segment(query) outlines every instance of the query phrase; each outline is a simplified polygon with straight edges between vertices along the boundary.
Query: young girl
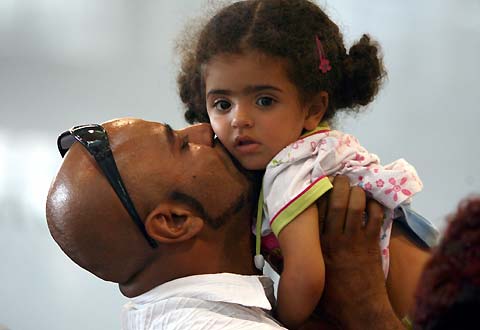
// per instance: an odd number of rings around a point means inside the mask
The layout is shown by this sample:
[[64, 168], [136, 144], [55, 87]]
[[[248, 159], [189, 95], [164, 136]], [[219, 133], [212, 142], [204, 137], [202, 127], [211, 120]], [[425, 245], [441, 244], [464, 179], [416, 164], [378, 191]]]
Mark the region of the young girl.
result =
[[[364, 149], [355, 137], [329, 128], [328, 123], [338, 111], [357, 112], [359, 107], [372, 101], [385, 74], [377, 45], [365, 34], [347, 53], [339, 29], [318, 6], [308, 0], [249, 0], [237, 2], [225, 7], [209, 20], [192, 42], [185, 44], [182, 68], [178, 78], [181, 98], [187, 108], [185, 115], [188, 122], [209, 122], [221, 142], [244, 167], [251, 170], [265, 170], [256, 228], [257, 242], [262, 237], [262, 248], [270, 257], [282, 252], [283, 268], [279, 284], [277, 313], [280, 320], [289, 328], [298, 327], [312, 313], [323, 292], [325, 270], [320, 246], [317, 213], [315, 201], [332, 187], [327, 176], [341, 174], [348, 175], [352, 183], [360, 186], [386, 207], [387, 213], [381, 238], [385, 274], [388, 270], [388, 243], [394, 210], [423, 188], [414, 168], [402, 159], [386, 166], [381, 166], [378, 157]], [[260, 257], [256, 256], [256, 263], [261, 267]], [[261, 249], [257, 243], [257, 255]]]

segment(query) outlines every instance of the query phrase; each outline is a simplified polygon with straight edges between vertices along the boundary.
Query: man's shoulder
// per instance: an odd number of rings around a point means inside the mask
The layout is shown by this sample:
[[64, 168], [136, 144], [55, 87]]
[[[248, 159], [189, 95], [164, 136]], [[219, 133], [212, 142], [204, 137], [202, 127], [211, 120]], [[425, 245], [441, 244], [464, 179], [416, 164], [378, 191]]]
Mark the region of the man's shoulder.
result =
[[123, 330], [186, 329], [283, 329], [270, 315], [267, 311], [272, 307], [268, 299], [266, 289], [271, 287], [271, 281], [261, 276], [252, 276], [224, 273], [219, 274], [208, 274], [191, 276], [170, 281], [159, 286], [140, 296], [133, 298], [124, 307], [122, 314]]
[[267, 312], [260, 308], [254, 307], [248, 307], [237, 304], [225, 302], [208, 301], [194, 298], [176, 297], [172, 297], [147, 307], [148, 311], [143, 310], [131, 311], [129, 317], [130, 321], [135, 320], [137, 324], [124, 327], [124, 330], [138, 330], [142, 329], [157, 330], [190, 329], [188, 330], [203, 329], [219, 330], [222, 329], [263, 329], [267, 330], [280, 329], [285, 329], [278, 324]]

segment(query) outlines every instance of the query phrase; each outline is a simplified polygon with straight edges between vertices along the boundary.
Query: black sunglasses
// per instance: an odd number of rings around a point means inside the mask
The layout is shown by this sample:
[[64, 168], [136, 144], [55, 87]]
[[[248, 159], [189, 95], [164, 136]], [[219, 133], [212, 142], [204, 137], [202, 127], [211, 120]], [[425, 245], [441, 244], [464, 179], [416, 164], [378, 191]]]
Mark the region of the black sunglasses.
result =
[[63, 158], [72, 145], [77, 141], [81, 143], [94, 158], [127, 211], [152, 248], [156, 248], [158, 245], [147, 233], [142, 220], [138, 214], [122, 180], [114, 159], [110, 146], [106, 130], [101, 125], [95, 124], [89, 124], [74, 127], [63, 133], [57, 138], [57, 145], [60, 153]]

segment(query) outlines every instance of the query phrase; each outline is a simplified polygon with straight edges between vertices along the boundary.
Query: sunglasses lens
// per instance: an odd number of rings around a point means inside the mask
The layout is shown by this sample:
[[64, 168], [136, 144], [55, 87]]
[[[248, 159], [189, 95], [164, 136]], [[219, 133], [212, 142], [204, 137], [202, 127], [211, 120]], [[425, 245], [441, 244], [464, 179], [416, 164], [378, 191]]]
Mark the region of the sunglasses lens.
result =
[[62, 137], [59, 142], [60, 142], [60, 147], [61, 149], [66, 151], [67, 150], [71, 147], [76, 140], [75, 137], [69, 134]]
[[81, 137], [82, 140], [86, 142], [101, 141], [105, 140], [105, 131], [102, 129], [98, 127], [85, 127], [76, 131], [75, 134]]

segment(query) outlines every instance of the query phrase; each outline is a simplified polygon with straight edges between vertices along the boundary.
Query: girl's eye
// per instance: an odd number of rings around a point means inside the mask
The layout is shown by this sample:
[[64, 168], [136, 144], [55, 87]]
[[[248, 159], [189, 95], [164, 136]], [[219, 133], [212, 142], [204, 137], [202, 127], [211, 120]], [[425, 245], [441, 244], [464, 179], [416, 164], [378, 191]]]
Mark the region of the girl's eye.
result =
[[261, 98], [257, 99], [256, 104], [262, 107], [267, 107], [271, 106], [275, 102], [273, 98], [269, 97], [259, 97]]
[[215, 109], [221, 112], [224, 112], [230, 109], [231, 105], [230, 102], [223, 100], [219, 100], [214, 103], [214, 105]]

